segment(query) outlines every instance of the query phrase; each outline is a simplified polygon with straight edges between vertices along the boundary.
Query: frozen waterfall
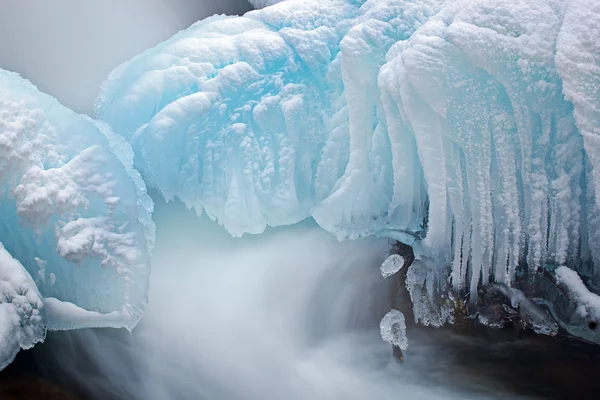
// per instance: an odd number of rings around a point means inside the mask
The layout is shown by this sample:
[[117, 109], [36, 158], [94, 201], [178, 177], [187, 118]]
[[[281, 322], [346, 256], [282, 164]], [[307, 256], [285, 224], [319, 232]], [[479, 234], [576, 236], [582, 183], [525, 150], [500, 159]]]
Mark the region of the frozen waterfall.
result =
[[[413, 246], [418, 259], [410, 275], [419, 292], [425, 290], [432, 324], [439, 325], [452, 320], [452, 309], [441, 310], [445, 292], [468, 293], [475, 304], [479, 285], [493, 282], [528, 287], [530, 295], [562, 310], [574, 301], [551, 294], [559, 289], [553, 269], [566, 265], [578, 272], [591, 288], [599, 288], [599, 212], [596, 196], [599, 152], [595, 148], [600, 94], [599, 53], [593, 37], [600, 24], [599, 6], [593, 1], [533, 0], [482, 0], [460, 1], [426, 0], [309, 1], [289, 0], [237, 17], [215, 17], [200, 22], [116, 69], [104, 84], [96, 106], [99, 117], [128, 139], [136, 155], [136, 165], [149, 185], [158, 188], [167, 200], [174, 198], [220, 222], [233, 236], [264, 231], [266, 226], [290, 225], [310, 216], [340, 239], [383, 235]], [[584, 328], [586, 340], [600, 341], [600, 332]]]
[[[26, 348], [43, 339], [47, 328], [55, 330], [89, 327], [134, 327], [145, 312], [154, 235], [153, 206], [145, 185], [157, 190], [166, 201], [176, 200], [219, 223], [234, 237], [263, 233], [269, 227], [293, 225], [310, 218], [340, 241], [390, 238], [412, 247], [416, 260], [403, 271], [416, 322], [437, 327], [454, 322], [457, 309], [463, 306], [473, 312], [490, 298], [501, 298], [538, 331], [556, 334], [555, 320], [569, 334], [600, 344], [600, 178], [600, 2], [593, 0], [251, 0], [257, 9], [242, 16], [214, 16], [198, 22], [115, 69], [102, 86], [96, 102], [96, 120], [74, 113], [17, 75], [0, 69], [0, 186], [2, 190], [0, 236], [0, 368], [9, 363], [20, 347]], [[382, 322], [381, 331], [390, 343], [406, 348], [405, 315], [395, 310]], [[401, 256], [380, 267], [386, 277], [400, 271]]]

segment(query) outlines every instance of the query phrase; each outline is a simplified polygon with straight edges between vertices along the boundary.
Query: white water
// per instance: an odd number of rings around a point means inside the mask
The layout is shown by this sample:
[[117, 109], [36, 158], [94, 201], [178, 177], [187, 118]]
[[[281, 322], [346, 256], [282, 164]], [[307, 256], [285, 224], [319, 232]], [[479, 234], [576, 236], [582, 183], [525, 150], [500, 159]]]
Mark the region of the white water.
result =
[[[77, 342], [70, 348], [53, 345], [52, 350], [61, 352], [59, 361], [68, 374], [83, 383], [91, 393], [102, 399], [164, 400], [169, 399], [260, 400], [333, 400], [506, 398], [485, 382], [476, 382], [474, 377], [457, 379], [449, 377], [454, 367], [417, 333], [413, 336], [405, 365], [399, 365], [393, 360], [390, 347], [379, 336], [379, 320], [390, 308], [387, 281], [380, 285], [379, 266], [387, 255], [388, 241], [377, 239], [340, 243], [313, 224], [305, 223], [290, 228], [272, 230], [260, 236], [231, 239], [221, 227], [205, 219], [200, 220], [179, 206], [162, 204], [156, 211], [157, 233], [149, 311], [130, 339], [89, 331], [68, 334]], [[90, 374], [82, 370], [93, 364], [99, 371]], [[88, 355], [80, 354], [84, 343], [87, 348]]]

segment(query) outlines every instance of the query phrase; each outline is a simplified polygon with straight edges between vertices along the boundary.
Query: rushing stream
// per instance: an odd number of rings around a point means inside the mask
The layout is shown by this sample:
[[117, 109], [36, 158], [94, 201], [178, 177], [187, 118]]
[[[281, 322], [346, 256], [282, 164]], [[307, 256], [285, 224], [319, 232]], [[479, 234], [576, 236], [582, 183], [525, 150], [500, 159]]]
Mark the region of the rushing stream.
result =
[[[389, 346], [380, 340], [378, 322], [389, 308], [389, 285], [387, 281], [380, 283], [379, 266], [389, 249], [388, 241], [375, 239], [340, 243], [309, 221], [283, 229], [273, 229], [263, 235], [233, 239], [220, 227], [204, 218], [200, 221], [178, 204], [161, 204], [156, 211], [157, 245], [153, 255], [153, 271], [148, 314], [130, 336], [126, 331], [89, 330], [50, 334], [47, 344], [33, 350], [35, 363], [41, 372], [84, 398], [103, 399], [213, 399], [217, 400], [252, 399], [472, 399], [495, 398], [569, 398], [576, 385], [582, 398], [593, 393], [593, 368], [600, 358], [584, 349], [567, 349], [555, 343], [527, 339], [493, 343], [480, 338], [459, 337], [445, 331], [409, 330], [410, 347], [404, 365], [395, 363]], [[554, 377], [552, 384], [544, 377]]]

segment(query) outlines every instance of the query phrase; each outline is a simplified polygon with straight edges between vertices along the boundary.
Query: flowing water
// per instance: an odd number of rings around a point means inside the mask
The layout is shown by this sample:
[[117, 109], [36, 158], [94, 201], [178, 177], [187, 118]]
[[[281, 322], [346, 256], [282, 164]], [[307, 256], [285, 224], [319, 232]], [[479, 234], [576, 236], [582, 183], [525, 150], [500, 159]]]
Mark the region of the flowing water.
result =
[[[155, 215], [157, 223], [157, 245], [153, 255], [153, 270], [148, 314], [130, 336], [126, 331], [94, 330], [51, 334], [46, 344], [21, 356], [30, 360], [18, 362], [13, 369], [36, 370], [37, 374], [59, 383], [80, 398], [101, 399], [212, 399], [216, 400], [401, 399], [572, 398], [592, 398], [599, 359], [597, 352], [531, 339], [494, 341], [455, 336], [447, 332], [414, 328], [409, 331], [410, 345], [404, 366], [395, 362], [389, 346], [381, 341], [378, 330], [379, 319], [389, 310], [389, 283], [380, 283], [379, 266], [389, 250], [388, 240], [376, 239], [340, 243], [309, 221], [290, 227], [270, 230], [262, 235], [233, 239], [220, 227], [205, 218], [199, 219], [178, 204], [159, 205]], [[0, 394], [4, 376], [16, 373], [9, 370], [0, 376]]]

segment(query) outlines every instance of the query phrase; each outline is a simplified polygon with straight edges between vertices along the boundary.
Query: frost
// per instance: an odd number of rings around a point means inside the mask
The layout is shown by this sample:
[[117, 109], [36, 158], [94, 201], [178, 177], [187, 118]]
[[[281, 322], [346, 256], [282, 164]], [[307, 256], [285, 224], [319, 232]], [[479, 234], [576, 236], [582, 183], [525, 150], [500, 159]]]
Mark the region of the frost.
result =
[[408, 350], [408, 341], [406, 331], [405, 317], [399, 310], [390, 310], [383, 318], [380, 324], [380, 329], [382, 340], [403, 350]]
[[397, 273], [403, 266], [405, 261], [403, 257], [397, 254], [391, 254], [382, 264], [380, 268], [382, 275], [384, 279]]

